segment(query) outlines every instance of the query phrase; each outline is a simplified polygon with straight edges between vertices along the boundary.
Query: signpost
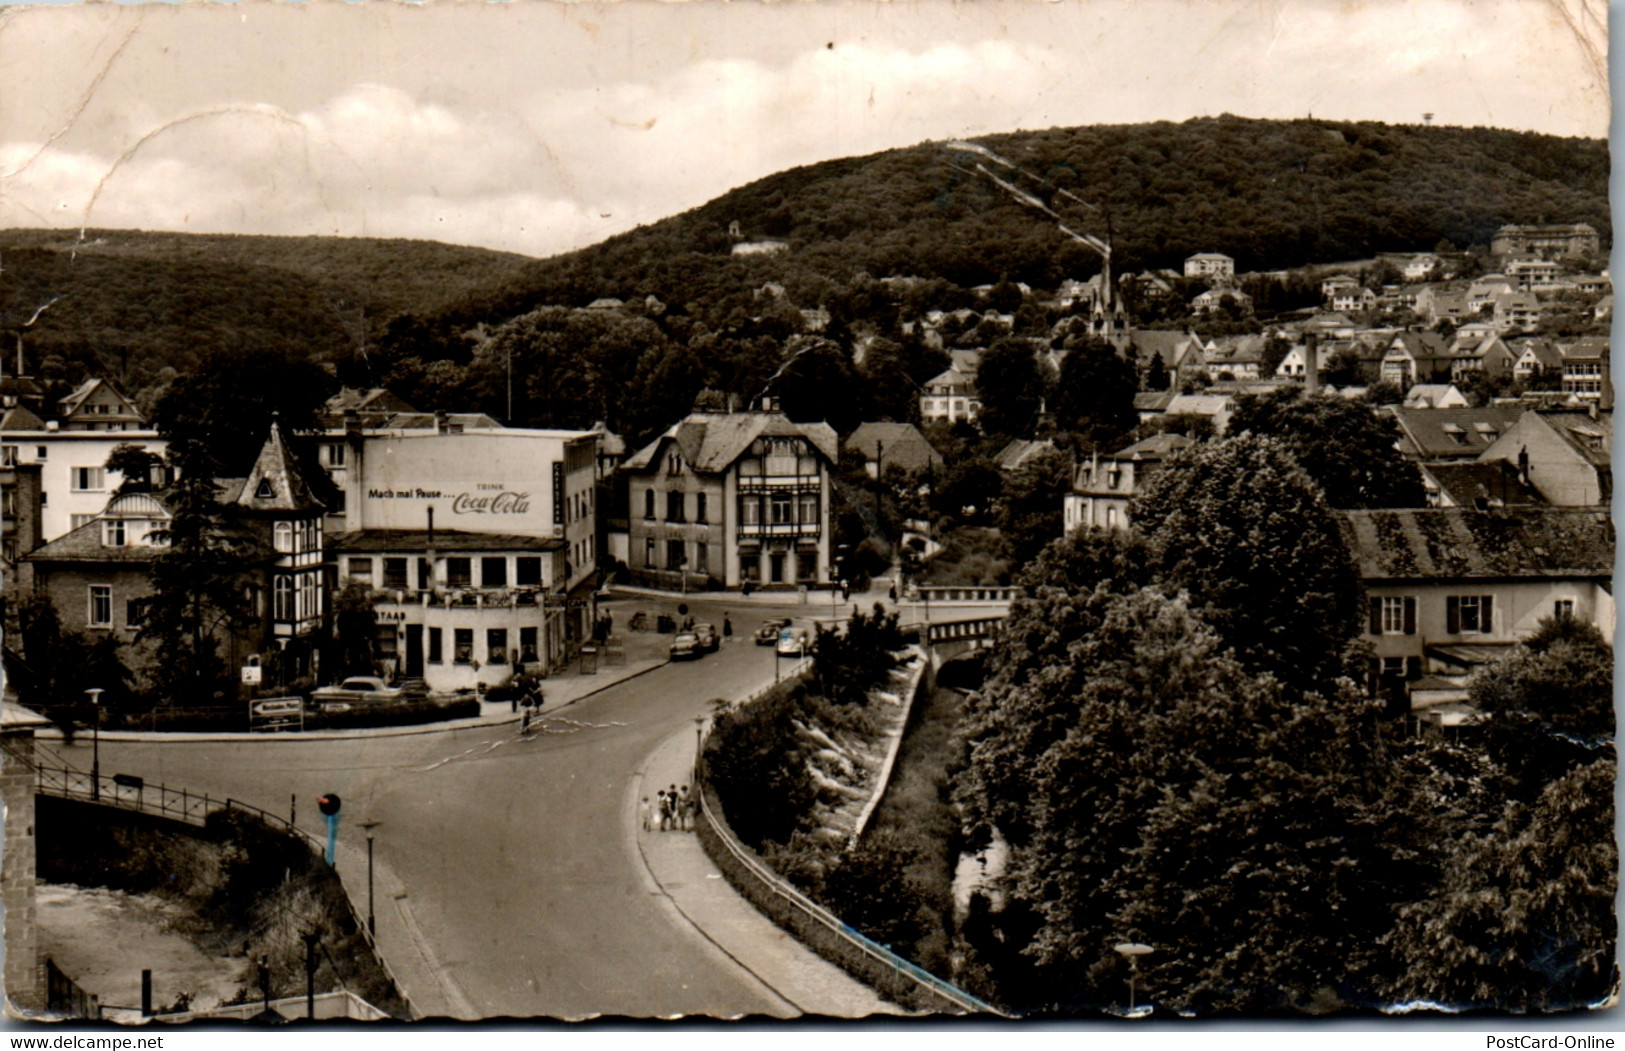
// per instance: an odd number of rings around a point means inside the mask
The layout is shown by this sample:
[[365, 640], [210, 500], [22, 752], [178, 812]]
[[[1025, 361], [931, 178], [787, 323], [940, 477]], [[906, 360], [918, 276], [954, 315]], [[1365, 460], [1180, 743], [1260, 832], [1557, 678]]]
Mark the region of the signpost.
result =
[[249, 702], [249, 729], [254, 732], [300, 731], [304, 730], [305, 704], [304, 697], [289, 697], [265, 698]]

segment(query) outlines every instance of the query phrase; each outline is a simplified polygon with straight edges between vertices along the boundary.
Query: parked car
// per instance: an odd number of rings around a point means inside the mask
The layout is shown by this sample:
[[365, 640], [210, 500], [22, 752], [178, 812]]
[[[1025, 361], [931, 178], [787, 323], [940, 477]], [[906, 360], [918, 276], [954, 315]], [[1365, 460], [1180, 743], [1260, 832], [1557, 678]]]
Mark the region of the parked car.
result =
[[399, 701], [408, 699], [404, 690], [388, 686], [381, 678], [370, 676], [349, 677], [335, 685], [325, 686], [311, 692], [311, 702], [323, 712], [342, 712], [358, 705]]
[[672, 660], [687, 659], [697, 659], [703, 655], [698, 636], [693, 632], [680, 632], [674, 636], [669, 649], [669, 655]]
[[697, 638], [700, 648], [705, 652], [717, 652], [720, 640], [716, 628], [711, 623], [701, 623], [694, 626], [693, 631]]
[[782, 630], [789, 626], [790, 621], [780, 618], [766, 620], [757, 631], [755, 637], [756, 644], [766, 646], [774, 645], [778, 642]]
[[808, 633], [804, 630], [792, 629], [787, 627], [782, 629], [777, 642], [777, 653], [782, 656], [793, 656], [798, 657], [805, 656], [810, 647]]

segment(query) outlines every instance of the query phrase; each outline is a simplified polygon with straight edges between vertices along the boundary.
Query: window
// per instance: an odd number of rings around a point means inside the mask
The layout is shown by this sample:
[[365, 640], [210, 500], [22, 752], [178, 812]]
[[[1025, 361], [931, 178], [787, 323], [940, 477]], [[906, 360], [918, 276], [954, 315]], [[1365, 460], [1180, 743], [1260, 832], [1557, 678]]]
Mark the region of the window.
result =
[[105, 488], [105, 469], [100, 467], [74, 467], [72, 471], [72, 490], [76, 492], [87, 492], [100, 491]]
[[427, 662], [435, 664], [443, 664], [443, 640], [442, 629], [438, 627], [428, 627], [427, 632]]
[[90, 585], [89, 592], [88, 627], [112, 628], [112, 585]]
[[111, 547], [121, 547], [126, 546], [126, 524], [124, 520], [118, 519], [112, 519], [104, 522], [104, 546]]
[[294, 619], [294, 599], [292, 578], [286, 574], [280, 574], [275, 577], [274, 584], [274, 599], [273, 618], [278, 621], [290, 621]]
[[446, 561], [446, 568], [447, 586], [454, 588], [465, 588], [470, 586], [472, 581], [472, 570], [471, 559], [467, 557], [448, 557]]
[[354, 581], [370, 587], [372, 582], [373, 572], [373, 559], [369, 557], [352, 557], [347, 560], [347, 574]]
[[48, 493], [42, 490], [40, 494], [40, 504], [42, 508], [48, 505]]
[[520, 645], [520, 661], [526, 663], [532, 663], [539, 660], [537, 647], [538, 639], [538, 629], [533, 626], [528, 627], [521, 627], [519, 631]]
[[308, 620], [321, 615], [321, 593], [319, 577], [316, 572], [305, 572], [297, 576], [297, 612], [299, 621]]
[[294, 536], [294, 527], [292, 522], [279, 521], [274, 524], [274, 550], [283, 553], [292, 553], [296, 551]]
[[97, 519], [98, 515], [87, 513], [76, 513], [70, 515], [70, 529], [77, 529]]
[[645, 490], [644, 497], [644, 517], [647, 521], [655, 519], [655, 493], [653, 489]]
[[141, 627], [146, 622], [150, 599], [127, 599], [126, 608], [126, 626], [133, 629]]
[[0, 447], [0, 466], [9, 467], [13, 467], [17, 466], [18, 460], [18, 446], [14, 445], [4, 445]]
[[695, 521], [699, 523], [704, 523], [708, 522], [707, 493], [701, 492], [696, 494], [696, 504]]
[[1451, 634], [1474, 634], [1491, 633], [1493, 629], [1493, 596], [1487, 595], [1447, 597], [1447, 632]]
[[695, 568], [697, 572], [704, 573], [709, 573], [708, 558], [708, 545], [704, 542], [697, 542], [695, 552]]
[[804, 525], [817, 525], [819, 521], [819, 498], [817, 493], [802, 493], [799, 497], [799, 522]]
[[655, 564], [655, 540], [652, 538], [646, 538], [644, 552], [645, 556], [644, 565], [650, 568], [654, 568]]
[[454, 663], [461, 664], [470, 664], [473, 660], [473, 629], [463, 628], [456, 628], [454, 632]]
[[48, 446], [41, 445], [36, 447], [36, 459], [42, 461], [48, 460]]
[[772, 525], [793, 524], [793, 507], [792, 496], [788, 493], [776, 492], [771, 494], [769, 498], [771, 521]]
[[1554, 617], [1558, 619], [1567, 619], [1574, 617], [1575, 603], [1574, 599], [1559, 599], [1554, 601]]
[[343, 515], [346, 511], [346, 506], [347, 494], [342, 490], [338, 490], [331, 494], [332, 504], [329, 513], [335, 515]]
[[541, 569], [541, 558], [534, 556], [521, 556], [516, 559], [516, 585], [523, 587], [533, 587], [540, 586], [542, 582]]
[[329, 443], [327, 447], [327, 459], [329, 467], [344, 467], [346, 460], [346, 446], [342, 443]]
[[685, 521], [684, 510], [684, 494], [679, 491], [671, 491], [666, 494], [666, 521], [681, 522]]
[[1416, 635], [1416, 614], [1417, 606], [1415, 597], [1386, 596], [1372, 598], [1370, 602], [1368, 630], [1371, 635]]
[[752, 552], [739, 555], [739, 567], [741, 580], [755, 581], [759, 579], [760, 571], [759, 554]]
[[481, 559], [481, 587], [501, 588], [507, 586], [507, 558], [498, 556], [496, 557], [485, 557]]
[[262, 477], [256, 490], [255, 495], [256, 499], [272, 499], [276, 495], [274, 487], [269, 477]]
[[816, 581], [817, 552], [812, 550], [798, 550], [796, 556], [796, 565], [797, 579], [801, 581]]
[[761, 503], [759, 498], [755, 496], [742, 496], [740, 500], [740, 524], [748, 526], [755, 526], [761, 524]]
[[1109, 529], [1116, 529], [1118, 525], [1117, 517], [1119, 512], [1115, 506], [1109, 506], [1106, 510], [1106, 527]]
[[682, 463], [680, 455], [676, 453], [670, 453], [667, 459], [667, 470], [668, 474], [677, 474], [681, 472]]
[[383, 561], [383, 584], [386, 589], [404, 589], [408, 588], [407, 569], [407, 559], [403, 557], [385, 557]]
[[686, 564], [686, 555], [684, 541], [680, 539], [669, 539], [666, 543], [666, 569], [680, 569]]
[[507, 642], [507, 630], [502, 628], [491, 628], [486, 631], [487, 640], [488, 663], [494, 665], [503, 665], [508, 663]]

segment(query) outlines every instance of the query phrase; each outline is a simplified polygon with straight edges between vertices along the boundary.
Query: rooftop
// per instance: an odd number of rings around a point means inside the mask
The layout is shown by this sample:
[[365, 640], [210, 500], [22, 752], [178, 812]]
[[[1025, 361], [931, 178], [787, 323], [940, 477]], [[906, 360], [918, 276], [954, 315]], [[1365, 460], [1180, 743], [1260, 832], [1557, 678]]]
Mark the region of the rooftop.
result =
[[1488, 511], [1455, 508], [1446, 509], [1341, 511], [1346, 538], [1364, 580], [1611, 577], [1614, 563], [1614, 535], [1610, 516], [1605, 511], [1545, 508], [1523, 508]]

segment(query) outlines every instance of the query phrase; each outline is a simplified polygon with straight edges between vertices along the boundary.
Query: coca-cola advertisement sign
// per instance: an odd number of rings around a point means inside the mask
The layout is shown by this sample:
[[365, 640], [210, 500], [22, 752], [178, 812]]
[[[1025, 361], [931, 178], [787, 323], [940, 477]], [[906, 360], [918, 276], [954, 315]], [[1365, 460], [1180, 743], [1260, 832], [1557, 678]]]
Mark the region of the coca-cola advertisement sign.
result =
[[459, 493], [452, 497], [452, 510], [454, 514], [507, 514], [522, 515], [530, 510], [530, 493], [502, 490], [497, 492]]

